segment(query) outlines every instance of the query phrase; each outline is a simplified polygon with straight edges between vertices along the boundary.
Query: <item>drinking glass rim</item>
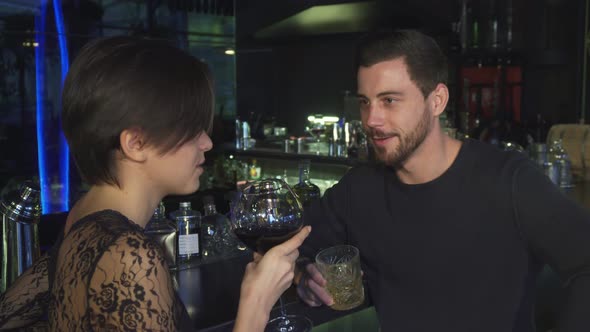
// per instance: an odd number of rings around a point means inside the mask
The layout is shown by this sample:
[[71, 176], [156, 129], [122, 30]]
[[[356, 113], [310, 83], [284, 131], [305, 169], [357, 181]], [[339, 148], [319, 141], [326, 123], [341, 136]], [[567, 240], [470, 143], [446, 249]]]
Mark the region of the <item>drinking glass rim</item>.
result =
[[[326, 262], [325, 260], [320, 258], [320, 255], [324, 254], [330, 250], [334, 250], [338, 249], [345, 248], [352, 251], [353, 256], [352, 254], [351, 261], [354, 257], [358, 257], [360, 256], [360, 252], [358, 248], [352, 245], [343, 244], [345, 245], [337, 245], [327, 248], [323, 249], [315, 255], [315, 262], [318, 263], [318, 262], [322, 264], [334, 264], [332, 263]], [[347, 260], [346, 263], [350, 262], [350, 260]]]

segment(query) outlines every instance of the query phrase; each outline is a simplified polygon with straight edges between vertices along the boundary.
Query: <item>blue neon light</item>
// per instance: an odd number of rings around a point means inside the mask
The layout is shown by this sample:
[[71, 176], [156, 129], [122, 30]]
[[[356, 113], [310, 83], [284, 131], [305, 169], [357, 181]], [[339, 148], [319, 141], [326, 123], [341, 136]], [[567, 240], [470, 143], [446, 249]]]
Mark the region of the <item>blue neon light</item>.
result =
[[[53, 4], [54, 12], [58, 34], [61, 64], [62, 80], [61, 79], [62, 86], [69, 69], [69, 58], [67, 44], [67, 39], [65, 30], [63, 14], [60, 0], [53, 0]], [[62, 131], [60, 130], [59, 134], [60, 146], [60, 178], [63, 184], [61, 195], [62, 200], [62, 211], [66, 211], [69, 210], [69, 148]]]
[[[41, 208], [43, 214], [54, 212], [59, 212], [51, 210], [51, 190], [48, 171], [48, 162], [45, 151], [46, 145], [45, 118], [45, 112], [43, 101], [45, 94], [45, 65], [44, 61], [45, 47], [45, 31], [47, 11], [47, 4], [48, 0], [41, 0], [40, 5], [40, 16], [35, 18], [35, 29], [37, 33], [35, 38], [38, 45], [35, 49], [36, 99], [36, 123], [37, 145], [39, 172], [39, 177], [41, 192]], [[69, 149], [63, 133], [59, 130], [59, 180], [63, 185], [61, 192], [61, 202], [60, 211], [67, 211], [69, 208]], [[58, 35], [58, 40], [60, 52], [61, 68], [61, 81], [62, 85], [69, 68], [69, 61], [63, 15], [60, 0], [53, 0], [53, 5]]]
[[44, 123], [44, 107], [43, 102], [45, 79], [44, 71], [45, 29], [46, 7], [46, 1], [41, 1], [40, 11], [40, 16], [35, 18], [35, 29], [37, 32], [35, 38], [38, 45], [35, 49], [35, 63], [36, 85], [36, 128], [39, 175], [41, 194], [41, 202], [42, 214], [49, 213], [49, 199], [51, 194], [50, 189], [47, 185], [47, 175], [45, 153], [45, 140], [43, 127]]

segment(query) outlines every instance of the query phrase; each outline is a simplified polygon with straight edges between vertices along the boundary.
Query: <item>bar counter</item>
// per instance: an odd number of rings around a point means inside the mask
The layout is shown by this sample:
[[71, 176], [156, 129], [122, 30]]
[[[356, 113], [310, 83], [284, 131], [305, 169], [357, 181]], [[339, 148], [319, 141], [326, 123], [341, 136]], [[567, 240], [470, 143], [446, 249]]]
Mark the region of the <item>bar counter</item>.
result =
[[[177, 272], [176, 275], [179, 293], [194, 323], [195, 328], [205, 331], [226, 332], [232, 329], [237, 310], [241, 280], [243, 275], [245, 266], [251, 259], [250, 252], [237, 257]], [[336, 331], [378, 331], [378, 324], [376, 314], [368, 299], [358, 308], [348, 311], [336, 311], [326, 307], [310, 308], [298, 299], [292, 286], [284, 295], [288, 314], [302, 314], [312, 320], [314, 326], [313, 331], [319, 332]], [[561, 295], [559, 280], [550, 269], [546, 268], [541, 274], [537, 283], [538, 293], [536, 307], [536, 318], [538, 331], [547, 331], [555, 324]], [[590, 182], [579, 182], [572, 188], [563, 189], [565, 194], [590, 210]], [[270, 317], [275, 317], [280, 313], [276, 307]]]
[[[174, 279], [179, 293], [193, 322], [195, 329], [201, 331], [231, 331], [237, 311], [241, 282], [246, 264], [252, 260], [251, 252], [244, 252], [234, 257], [210, 263], [202, 264], [196, 267], [175, 272]], [[326, 307], [312, 308], [307, 306], [296, 297], [294, 286], [285, 293], [284, 298], [288, 314], [302, 314], [312, 320], [314, 327], [313, 331], [378, 331], [378, 325], [375, 311], [371, 306], [368, 297], [364, 304], [357, 308], [349, 311], [336, 311]], [[538, 331], [547, 331], [555, 322], [561, 295], [559, 281], [550, 269], [546, 268], [539, 278], [536, 308]], [[65, 220], [66, 213], [42, 216], [40, 227], [40, 237], [49, 237], [52, 244], [60, 228], [55, 225], [62, 225]], [[576, 183], [573, 188], [562, 189], [565, 194], [590, 210], [590, 181]], [[271, 314], [271, 318], [280, 314], [277, 306]]]
[[[175, 281], [177, 282], [178, 292], [197, 330], [202, 331], [220, 332], [231, 331], [237, 312], [241, 282], [246, 264], [252, 260], [251, 252], [246, 252], [240, 256], [207, 264], [202, 264], [196, 267], [175, 272]], [[376, 315], [366, 300], [364, 304], [354, 309], [347, 311], [338, 311], [325, 307], [313, 308], [309, 307], [297, 299], [294, 287], [290, 287], [283, 296], [286, 306], [287, 314], [301, 314], [312, 320], [314, 327], [314, 331], [341, 331], [340, 327], [335, 330], [335, 326], [347, 326], [351, 324], [360, 324], [377, 327]], [[272, 319], [281, 313], [276, 305], [271, 314]], [[363, 328], [362, 331], [377, 331], [377, 329], [368, 329]]]

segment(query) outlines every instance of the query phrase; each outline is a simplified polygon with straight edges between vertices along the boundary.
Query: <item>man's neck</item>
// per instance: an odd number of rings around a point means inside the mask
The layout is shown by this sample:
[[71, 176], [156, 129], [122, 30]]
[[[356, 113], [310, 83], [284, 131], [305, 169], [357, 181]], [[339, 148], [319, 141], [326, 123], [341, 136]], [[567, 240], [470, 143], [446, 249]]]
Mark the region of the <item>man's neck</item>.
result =
[[408, 184], [418, 184], [430, 182], [443, 174], [452, 164], [457, 156], [461, 146], [461, 142], [447, 136], [440, 128], [436, 128], [429, 134], [420, 146], [410, 157], [401, 168], [397, 169], [396, 173], [401, 182]]

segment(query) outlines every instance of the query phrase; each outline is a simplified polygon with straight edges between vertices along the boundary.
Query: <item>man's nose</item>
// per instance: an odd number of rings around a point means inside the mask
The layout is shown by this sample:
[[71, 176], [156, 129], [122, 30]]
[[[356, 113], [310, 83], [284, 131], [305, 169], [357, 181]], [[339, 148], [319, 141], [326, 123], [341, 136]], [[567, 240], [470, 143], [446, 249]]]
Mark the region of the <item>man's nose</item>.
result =
[[382, 126], [384, 123], [384, 111], [378, 107], [377, 108], [374, 104], [368, 106], [366, 121], [366, 125], [369, 127], [373, 128]]

